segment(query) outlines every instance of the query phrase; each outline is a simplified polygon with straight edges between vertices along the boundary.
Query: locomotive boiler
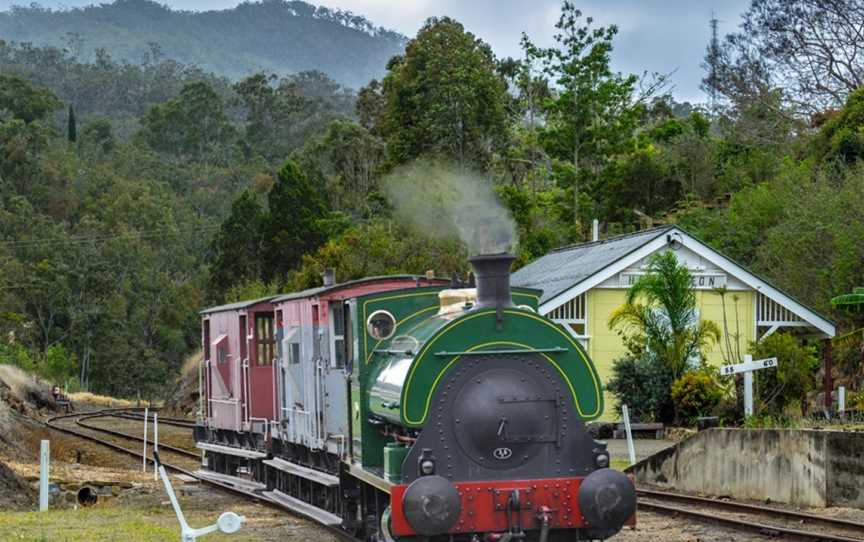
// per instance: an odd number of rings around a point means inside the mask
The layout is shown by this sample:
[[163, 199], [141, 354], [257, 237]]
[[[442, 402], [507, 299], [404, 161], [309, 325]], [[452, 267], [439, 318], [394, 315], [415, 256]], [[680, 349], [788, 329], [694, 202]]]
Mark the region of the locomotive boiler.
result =
[[[472, 257], [476, 288], [425, 278], [378, 278], [335, 284], [270, 300], [274, 307], [276, 357], [273, 367], [274, 417], [263, 424], [240, 427], [239, 436], [220, 430], [209, 416], [198, 432], [201, 446], [220, 476], [247, 476], [262, 485], [262, 493], [367, 540], [516, 541], [596, 540], [608, 538], [635, 519], [636, 493], [630, 478], [609, 468], [610, 458], [605, 443], [593, 440], [584, 425], [604, 411], [600, 380], [590, 358], [567, 330], [536, 313], [539, 291], [510, 287], [511, 254]], [[294, 318], [286, 302], [299, 304]], [[254, 347], [255, 333], [243, 333]], [[243, 432], [262, 433], [259, 437], [242, 436]]]

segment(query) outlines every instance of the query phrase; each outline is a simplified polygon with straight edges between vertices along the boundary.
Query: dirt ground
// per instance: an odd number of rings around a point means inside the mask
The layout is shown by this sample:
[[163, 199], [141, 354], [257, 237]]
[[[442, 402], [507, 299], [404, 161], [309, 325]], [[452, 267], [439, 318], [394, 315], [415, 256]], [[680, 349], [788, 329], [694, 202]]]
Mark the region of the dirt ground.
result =
[[617, 535], [609, 539], [610, 542], [753, 542], [771, 540], [771, 538], [745, 534], [736, 531], [726, 530], [719, 527], [684, 521], [666, 516], [648, 512], [639, 512], [637, 526], [633, 528], [625, 528]]
[[[146, 542], [178, 540], [179, 525], [161, 484], [153, 480], [152, 471], [142, 474], [140, 460], [117, 454], [98, 445], [50, 431], [22, 415], [45, 417], [51, 414], [41, 402], [45, 388], [22, 381], [13, 373], [13, 386], [0, 387], [7, 401], [0, 399], [0, 541], [69, 542], [101, 541]], [[245, 516], [248, 520], [236, 535], [211, 534], [206, 539], [216, 542], [287, 541], [335, 542], [335, 537], [312, 523], [268, 506], [252, 502], [208, 486], [175, 478], [174, 483], [188, 521], [194, 528], [213, 524], [221, 512], [230, 510]], [[723, 541], [748, 542], [768, 539], [641, 511], [636, 528], [626, 528], [610, 540], [614, 542], [698, 542]], [[82, 508], [68, 501], [57, 503], [46, 513], [35, 513], [39, 442], [42, 438], [51, 440], [51, 481], [61, 488], [107, 482], [114, 484], [93, 507]], [[671, 445], [673, 441], [636, 440], [636, 456], [640, 459]], [[621, 468], [629, 463], [625, 441], [611, 439], [609, 446], [614, 466]], [[93, 423], [105, 424], [124, 431], [135, 432], [137, 423], [106, 418]], [[864, 511], [829, 509], [820, 513], [864, 521]], [[160, 435], [166, 440], [185, 447], [183, 431], [166, 427]]]
[[[152, 481], [152, 476], [133, 476], [128, 473], [115, 473], [116, 477], [128, 480], [138, 478], [131, 489], [123, 490], [117, 497], [103, 498], [92, 507], [80, 508], [52, 509], [45, 513], [0, 511], [0, 541], [103, 542], [159, 542], [179, 539], [179, 524], [163, 488]], [[274, 508], [242, 500], [234, 496], [215, 489], [197, 484], [185, 484], [175, 479], [174, 483], [182, 509], [190, 526], [203, 527], [214, 523], [222, 511], [233, 511], [247, 518], [239, 533], [233, 535], [213, 534], [205, 538], [214, 542], [297, 541], [335, 542], [335, 538], [316, 526]], [[110, 473], [103, 471], [95, 473], [107, 478]], [[92, 471], [82, 478], [93, 476]]]

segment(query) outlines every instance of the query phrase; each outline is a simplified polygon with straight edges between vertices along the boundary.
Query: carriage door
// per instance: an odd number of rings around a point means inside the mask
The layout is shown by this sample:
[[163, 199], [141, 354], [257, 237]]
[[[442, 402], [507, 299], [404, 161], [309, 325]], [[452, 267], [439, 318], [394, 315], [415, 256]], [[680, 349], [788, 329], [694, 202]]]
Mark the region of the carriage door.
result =
[[254, 313], [254, 332], [253, 353], [250, 371], [249, 400], [250, 422], [260, 422], [274, 418], [275, 397], [273, 366], [275, 355], [275, 319], [273, 311], [263, 311]]
[[241, 314], [239, 318], [239, 365], [242, 383], [240, 393], [241, 404], [243, 411], [244, 420], [248, 422], [249, 413], [248, 394], [249, 378], [248, 369], [249, 365], [248, 352], [248, 341], [249, 329], [247, 326], [247, 315]]

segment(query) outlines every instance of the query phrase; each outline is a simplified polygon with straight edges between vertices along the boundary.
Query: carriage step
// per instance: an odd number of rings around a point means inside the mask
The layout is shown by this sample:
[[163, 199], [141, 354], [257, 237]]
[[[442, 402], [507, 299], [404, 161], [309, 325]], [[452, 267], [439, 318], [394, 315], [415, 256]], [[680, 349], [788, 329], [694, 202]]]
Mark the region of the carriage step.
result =
[[212, 452], [241, 457], [249, 459], [259, 459], [267, 457], [266, 453], [245, 449], [219, 445], [203, 442], [196, 442], [196, 447], [199, 449]]
[[250, 480], [224, 474], [216, 473], [210, 471], [198, 470], [194, 474], [202, 479], [209, 480], [219, 483], [226, 484], [241, 490], [251, 492], [257, 492], [266, 489], [266, 485], [261, 483], [255, 482]]
[[304, 516], [327, 526], [334, 527], [341, 525], [342, 521], [339, 516], [318, 508], [310, 504], [285, 494], [278, 490], [272, 490], [274, 491], [264, 492], [263, 495], [275, 502], [289, 508], [300, 515]]
[[339, 480], [336, 476], [309, 468], [280, 458], [275, 458], [263, 461], [264, 464], [279, 470], [311, 481], [326, 487], [335, 487], [339, 486]]

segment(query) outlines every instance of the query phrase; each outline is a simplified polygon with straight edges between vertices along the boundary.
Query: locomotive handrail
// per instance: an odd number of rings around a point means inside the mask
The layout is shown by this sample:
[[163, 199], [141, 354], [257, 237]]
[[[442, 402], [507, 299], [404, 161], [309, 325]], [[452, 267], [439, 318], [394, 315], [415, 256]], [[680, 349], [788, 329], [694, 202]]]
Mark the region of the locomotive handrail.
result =
[[434, 353], [435, 356], [445, 357], [448, 356], [472, 356], [496, 354], [515, 354], [538, 353], [562, 353], [570, 351], [566, 348], [557, 346], [556, 347], [546, 348], [522, 349], [481, 350], [469, 351], [442, 351]]
[[382, 353], [392, 355], [396, 354], [397, 355], [401, 354], [404, 355], [413, 356], [414, 352], [409, 349], [404, 350], [392, 349], [374, 349], [373, 352], [376, 353]]

